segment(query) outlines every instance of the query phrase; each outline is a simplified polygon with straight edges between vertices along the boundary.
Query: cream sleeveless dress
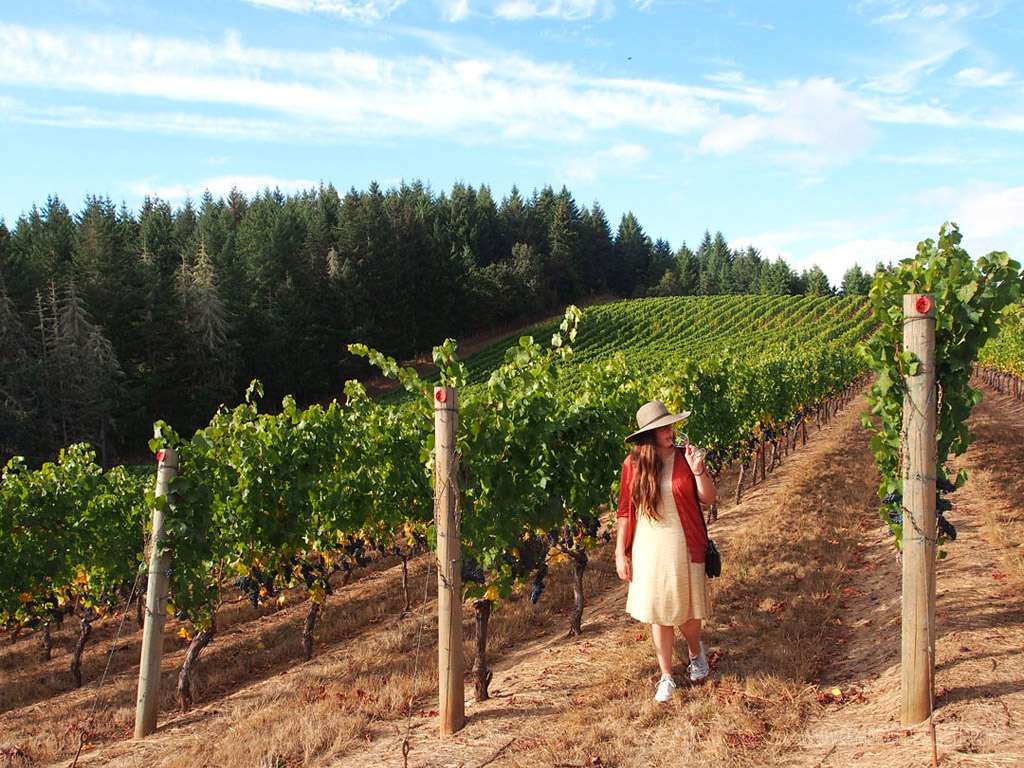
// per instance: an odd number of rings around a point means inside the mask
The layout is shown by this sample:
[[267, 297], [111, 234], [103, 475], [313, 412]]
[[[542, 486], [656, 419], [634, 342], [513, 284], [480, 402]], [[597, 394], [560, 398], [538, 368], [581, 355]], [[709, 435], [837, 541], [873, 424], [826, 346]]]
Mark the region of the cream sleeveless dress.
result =
[[641, 622], [669, 626], [679, 626], [691, 618], [704, 619], [711, 614], [704, 563], [691, 563], [678, 511], [675, 506], [671, 487], [673, 467], [678, 452], [673, 452], [671, 459], [665, 462], [659, 479], [658, 520], [652, 520], [638, 514], [632, 545], [632, 580], [629, 586], [626, 609], [629, 614]]

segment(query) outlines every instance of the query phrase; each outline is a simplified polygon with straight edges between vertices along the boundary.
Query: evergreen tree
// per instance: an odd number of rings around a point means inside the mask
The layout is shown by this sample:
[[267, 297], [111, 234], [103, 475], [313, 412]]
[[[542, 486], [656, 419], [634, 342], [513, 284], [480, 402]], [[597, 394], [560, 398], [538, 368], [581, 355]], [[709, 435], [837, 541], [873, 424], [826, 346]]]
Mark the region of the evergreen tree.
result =
[[502, 245], [504, 239], [497, 207], [488, 187], [482, 184], [478, 191], [463, 183], [456, 183], [451, 191], [450, 202], [452, 237], [453, 244], [457, 252], [466, 254], [474, 264], [482, 267], [507, 257], [507, 253], [503, 252]]
[[42, 372], [47, 385], [44, 402], [47, 414], [61, 447], [76, 442], [88, 442], [94, 446], [102, 464], [112, 458], [113, 415], [123, 375], [112, 346], [92, 317], [72, 281], [61, 294], [51, 282], [47, 297], [37, 295], [38, 328], [42, 344]]
[[859, 295], [867, 295], [869, 291], [873, 281], [872, 275], [865, 274], [859, 264], [856, 264], [846, 271], [843, 276], [840, 288], [840, 294], [844, 296]]
[[759, 292], [759, 284], [762, 268], [764, 263], [758, 250], [752, 246], [748, 246], [745, 250], [734, 254], [732, 265], [732, 277], [731, 286], [734, 293], [741, 294], [755, 294]]
[[175, 289], [176, 274], [180, 268], [182, 245], [176, 242], [172, 209], [165, 201], [146, 198], [140, 211], [135, 267], [139, 277], [139, 316], [136, 321], [138, 333], [130, 348], [131, 358], [125, 368], [133, 406], [124, 423], [130, 445], [142, 445], [151, 435], [153, 421], [158, 417], [171, 424], [182, 433], [189, 433], [210, 418], [197, 415], [188, 398], [187, 376], [182, 376], [181, 364], [187, 356], [188, 344], [180, 296]]
[[799, 291], [799, 278], [792, 268], [779, 255], [774, 262], [766, 263], [762, 269], [759, 287], [762, 294], [777, 295], [796, 295]]
[[717, 276], [713, 261], [713, 241], [709, 230], [705, 230], [703, 237], [696, 253], [698, 267], [697, 290], [698, 295], [715, 295], [721, 292], [717, 280]]
[[706, 229], [697, 254], [701, 269], [698, 281], [699, 292], [704, 295], [713, 295], [737, 292], [732, 283], [732, 266], [733, 254], [721, 232], [717, 232], [713, 240]]
[[647, 275], [652, 259], [653, 244], [650, 239], [644, 232], [635, 216], [630, 211], [622, 215], [614, 244], [614, 264], [610, 274], [610, 286], [619, 296], [632, 296], [638, 288], [643, 289], [642, 277]]
[[581, 279], [585, 290], [591, 294], [605, 292], [610, 288], [609, 276], [612, 269], [615, 256], [613, 239], [610, 225], [601, 206], [595, 202], [590, 209], [581, 211], [579, 231]]
[[37, 420], [36, 393], [40, 387], [38, 351], [33, 338], [26, 328], [14, 303], [7, 293], [3, 280], [5, 228], [0, 221], [0, 466], [5, 465], [14, 454], [26, 455], [30, 459], [46, 458], [50, 447], [44, 439], [44, 433]]
[[[676, 260], [670, 244], [666, 240], [659, 238], [654, 242], [651, 252], [651, 260], [647, 270], [647, 274], [642, 282], [651, 287], [652, 292], [656, 288], [667, 290], [669, 285], [673, 285], [677, 291], [681, 286], [676, 269]], [[672, 273], [669, 283], [665, 283], [666, 272]], [[676, 293], [668, 294], [662, 293], [661, 295], [679, 295]]]
[[30, 307], [37, 291], [43, 290], [50, 280], [64, 282], [73, 275], [73, 261], [75, 230], [75, 223], [66, 206], [56, 197], [48, 197], [46, 206], [42, 213], [34, 204], [27, 215], [19, 218], [11, 237], [11, 254], [9, 260], [13, 268], [7, 282], [8, 293], [19, 307]]
[[579, 241], [580, 215], [574, 200], [564, 186], [553, 205], [548, 237], [549, 248], [545, 269], [546, 280], [556, 295], [558, 303], [565, 304], [573, 302], [583, 293], [580, 272]]
[[539, 191], [535, 189], [527, 207], [527, 229], [526, 236], [523, 242], [531, 246], [545, 264], [546, 262], [550, 245], [549, 240], [550, 227], [553, 219], [556, 197], [552, 187], [548, 185]]
[[529, 238], [529, 227], [527, 206], [517, 188], [514, 184], [509, 194], [503, 199], [498, 211], [498, 219], [503, 243], [513, 245], [517, 243], [526, 243]]
[[658, 296], [672, 296], [683, 295], [683, 286], [678, 274], [674, 269], [669, 268], [665, 270], [661, 280], [650, 291], [651, 295]]
[[802, 275], [803, 289], [803, 293], [808, 296], [833, 296], [835, 293], [827, 277], [821, 268], [814, 264], [809, 270], [804, 270]]
[[676, 253], [677, 272], [679, 277], [681, 295], [693, 295], [698, 294], [700, 269], [697, 256], [684, 242]]
[[342, 256], [342, 277], [347, 301], [350, 341], [365, 343], [397, 357], [407, 357], [416, 351], [417, 331], [411, 303], [415, 295], [412, 266], [404, 261], [394, 248], [395, 238], [385, 204], [385, 199], [378, 185], [374, 182], [367, 193], [360, 195], [353, 190], [345, 197], [342, 219], [338, 234], [339, 249]]

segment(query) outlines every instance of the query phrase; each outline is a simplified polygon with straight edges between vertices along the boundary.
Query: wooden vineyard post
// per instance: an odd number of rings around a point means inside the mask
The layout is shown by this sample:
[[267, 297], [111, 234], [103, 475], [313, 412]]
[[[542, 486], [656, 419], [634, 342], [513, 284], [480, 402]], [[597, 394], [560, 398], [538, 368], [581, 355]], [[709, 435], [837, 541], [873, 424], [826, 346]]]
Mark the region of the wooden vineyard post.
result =
[[434, 489], [435, 523], [437, 534], [438, 589], [439, 715], [440, 736], [451, 735], [465, 725], [464, 658], [461, 600], [461, 574], [460, 529], [458, 518], [459, 492], [457, 479], [458, 457], [455, 449], [458, 424], [457, 390], [450, 387], [435, 387], [434, 392], [435, 439], [435, 485]]
[[[170, 555], [163, 553], [161, 545], [166, 536], [164, 508], [159, 503], [154, 506], [152, 517], [152, 529], [149, 558], [149, 570], [139, 676], [134, 738], [143, 738], [156, 730], [165, 618], [168, 596], [169, 571], [171, 563]], [[177, 475], [179, 458], [177, 451], [165, 449], [157, 452], [158, 465], [155, 494], [158, 499], [166, 496], [170, 480]]]
[[902, 693], [901, 722], [905, 728], [929, 719], [933, 708], [935, 623], [935, 576], [937, 549], [937, 533], [935, 507], [937, 459], [936, 425], [937, 417], [935, 353], [935, 314], [933, 297], [925, 295], [904, 295], [904, 350], [912, 352], [919, 363], [914, 375], [904, 375], [903, 434], [902, 449], [903, 514], [902, 632], [901, 689]]

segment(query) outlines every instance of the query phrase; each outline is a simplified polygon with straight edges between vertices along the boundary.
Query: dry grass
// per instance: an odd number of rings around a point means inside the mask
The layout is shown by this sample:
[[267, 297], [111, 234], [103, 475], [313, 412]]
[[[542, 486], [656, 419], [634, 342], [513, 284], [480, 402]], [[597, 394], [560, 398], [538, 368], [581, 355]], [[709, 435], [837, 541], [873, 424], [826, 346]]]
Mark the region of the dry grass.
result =
[[1024, 418], [1024, 404], [986, 389], [986, 401], [980, 406], [972, 419], [972, 428], [978, 435], [978, 439], [959, 463], [968, 470], [970, 484], [975, 487], [998, 490], [997, 497], [973, 510], [983, 525], [986, 539], [999, 553], [998, 558], [1007, 576], [1019, 588], [1024, 587], [1024, 506], [1020, 503], [1024, 496], [1024, 433], [1021, 428]]
[[[722, 578], [714, 583], [715, 618], [707, 622], [704, 639], [713, 661], [713, 677], [707, 685], [683, 689], [675, 702], [665, 708], [651, 700], [657, 672], [648, 631], [644, 626], [630, 622], [620, 631], [618, 652], [577, 697], [588, 705], [568, 709], [541, 742], [544, 761], [531, 752], [508, 765], [586, 764], [597, 755], [605, 766], [702, 764], [738, 766], [760, 765], [788, 751], [806, 720], [821, 708], [813, 681], [822, 664], [821, 649], [838, 616], [842, 583], [859, 550], [862, 516], [875, 513], [871, 478], [838, 474], [827, 481], [804, 465], [800, 452], [787, 460], [786, 469], [747, 495], [740, 508], [724, 509], [712, 533], [722, 550], [725, 566]], [[864, 441], [843, 438], [827, 455], [813, 458], [835, 466], [851, 465], [853, 446]], [[841, 426], [827, 426], [856, 434], [859, 427], [848, 416]], [[677, 642], [680, 669], [685, 663], [685, 645]]]
[[[704, 632], [714, 671], [705, 686], [682, 686], [668, 707], [651, 700], [657, 672], [648, 629], [624, 615], [625, 586], [615, 578], [611, 545], [595, 550], [584, 580], [588, 601], [582, 638], [565, 639], [572, 596], [567, 566], [552, 567], [548, 588], [536, 607], [520, 596], [499, 605], [491, 617], [488, 656], [495, 673], [489, 702], [467, 701], [468, 725], [453, 738], [437, 739], [435, 592], [423, 561], [412, 564], [415, 611], [403, 617], [399, 568], [382, 571], [338, 591], [327, 603], [314, 660], [298, 661], [303, 603], [255, 617], [249, 607], [235, 606], [220, 620], [224, 629], [201, 658], [195, 684], [199, 707], [188, 716], [174, 713], [173, 678], [185, 648], [170, 626], [160, 730], [147, 740], [131, 742], [138, 642], [116, 655], [116, 673], [103, 689], [93, 740], [78, 765], [133, 766], [403, 766], [402, 742], [408, 732], [414, 768], [506, 766], [667, 766], [682, 763], [740, 768], [765, 765], [834, 766], [856, 759], [872, 768], [923, 764], [922, 735], [898, 729], [899, 574], [890, 541], [877, 519], [874, 470], [855, 402], [812, 438], [736, 508], [725, 504], [711, 532], [723, 551], [724, 574], [713, 584], [715, 611]], [[962, 535], [940, 567], [941, 642], [938, 647], [940, 752], [949, 765], [999, 765], [1020, 752], [1024, 669], [1021, 652], [1024, 611], [1006, 609], [1015, 594], [1009, 582], [1024, 581], [1020, 556], [1024, 415], [979, 409], [979, 440], [966, 457], [972, 481], [954, 497], [954, 518]], [[37, 665], [32, 637], [0, 648], [5, 714], [0, 716], [0, 766], [69, 763], [95, 690], [67, 691], [62, 660]], [[113, 629], [105, 625], [86, 660], [87, 680], [98, 677]], [[52, 677], [61, 692], [12, 691]], [[472, 614], [465, 606], [467, 667], [472, 664]], [[417, 662], [424, 584], [429, 593]], [[4, 757], [3, 749], [16, 746], [32, 758]], [[684, 644], [678, 643], [677, 672], [685, 665]], [[732, 499], [732, 477], [721, 488], [723, 499]]]

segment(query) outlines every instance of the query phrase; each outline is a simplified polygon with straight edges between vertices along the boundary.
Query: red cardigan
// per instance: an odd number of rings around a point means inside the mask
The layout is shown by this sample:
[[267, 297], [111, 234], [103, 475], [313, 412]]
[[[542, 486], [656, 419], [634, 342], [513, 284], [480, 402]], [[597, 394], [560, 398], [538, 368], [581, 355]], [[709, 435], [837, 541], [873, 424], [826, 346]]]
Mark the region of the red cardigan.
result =
[[[694, 476], [681, 450], [678, 450], [674, 462], [672, 476], [672, 493], [680, 518], [691, 562], [704, 563], [707, 543], [707, 536], [701, 519], [702, 513], [699, 507]], [[620, 486], [617, 518], [627, 518], [622, 534], [625, 539], [625, 553], [631, 555], [632, 540], [636, 525], [636, 516], [631, 493], [633, 477], [635, 469], [631, 457], [627, 456], [623, 462]]]

